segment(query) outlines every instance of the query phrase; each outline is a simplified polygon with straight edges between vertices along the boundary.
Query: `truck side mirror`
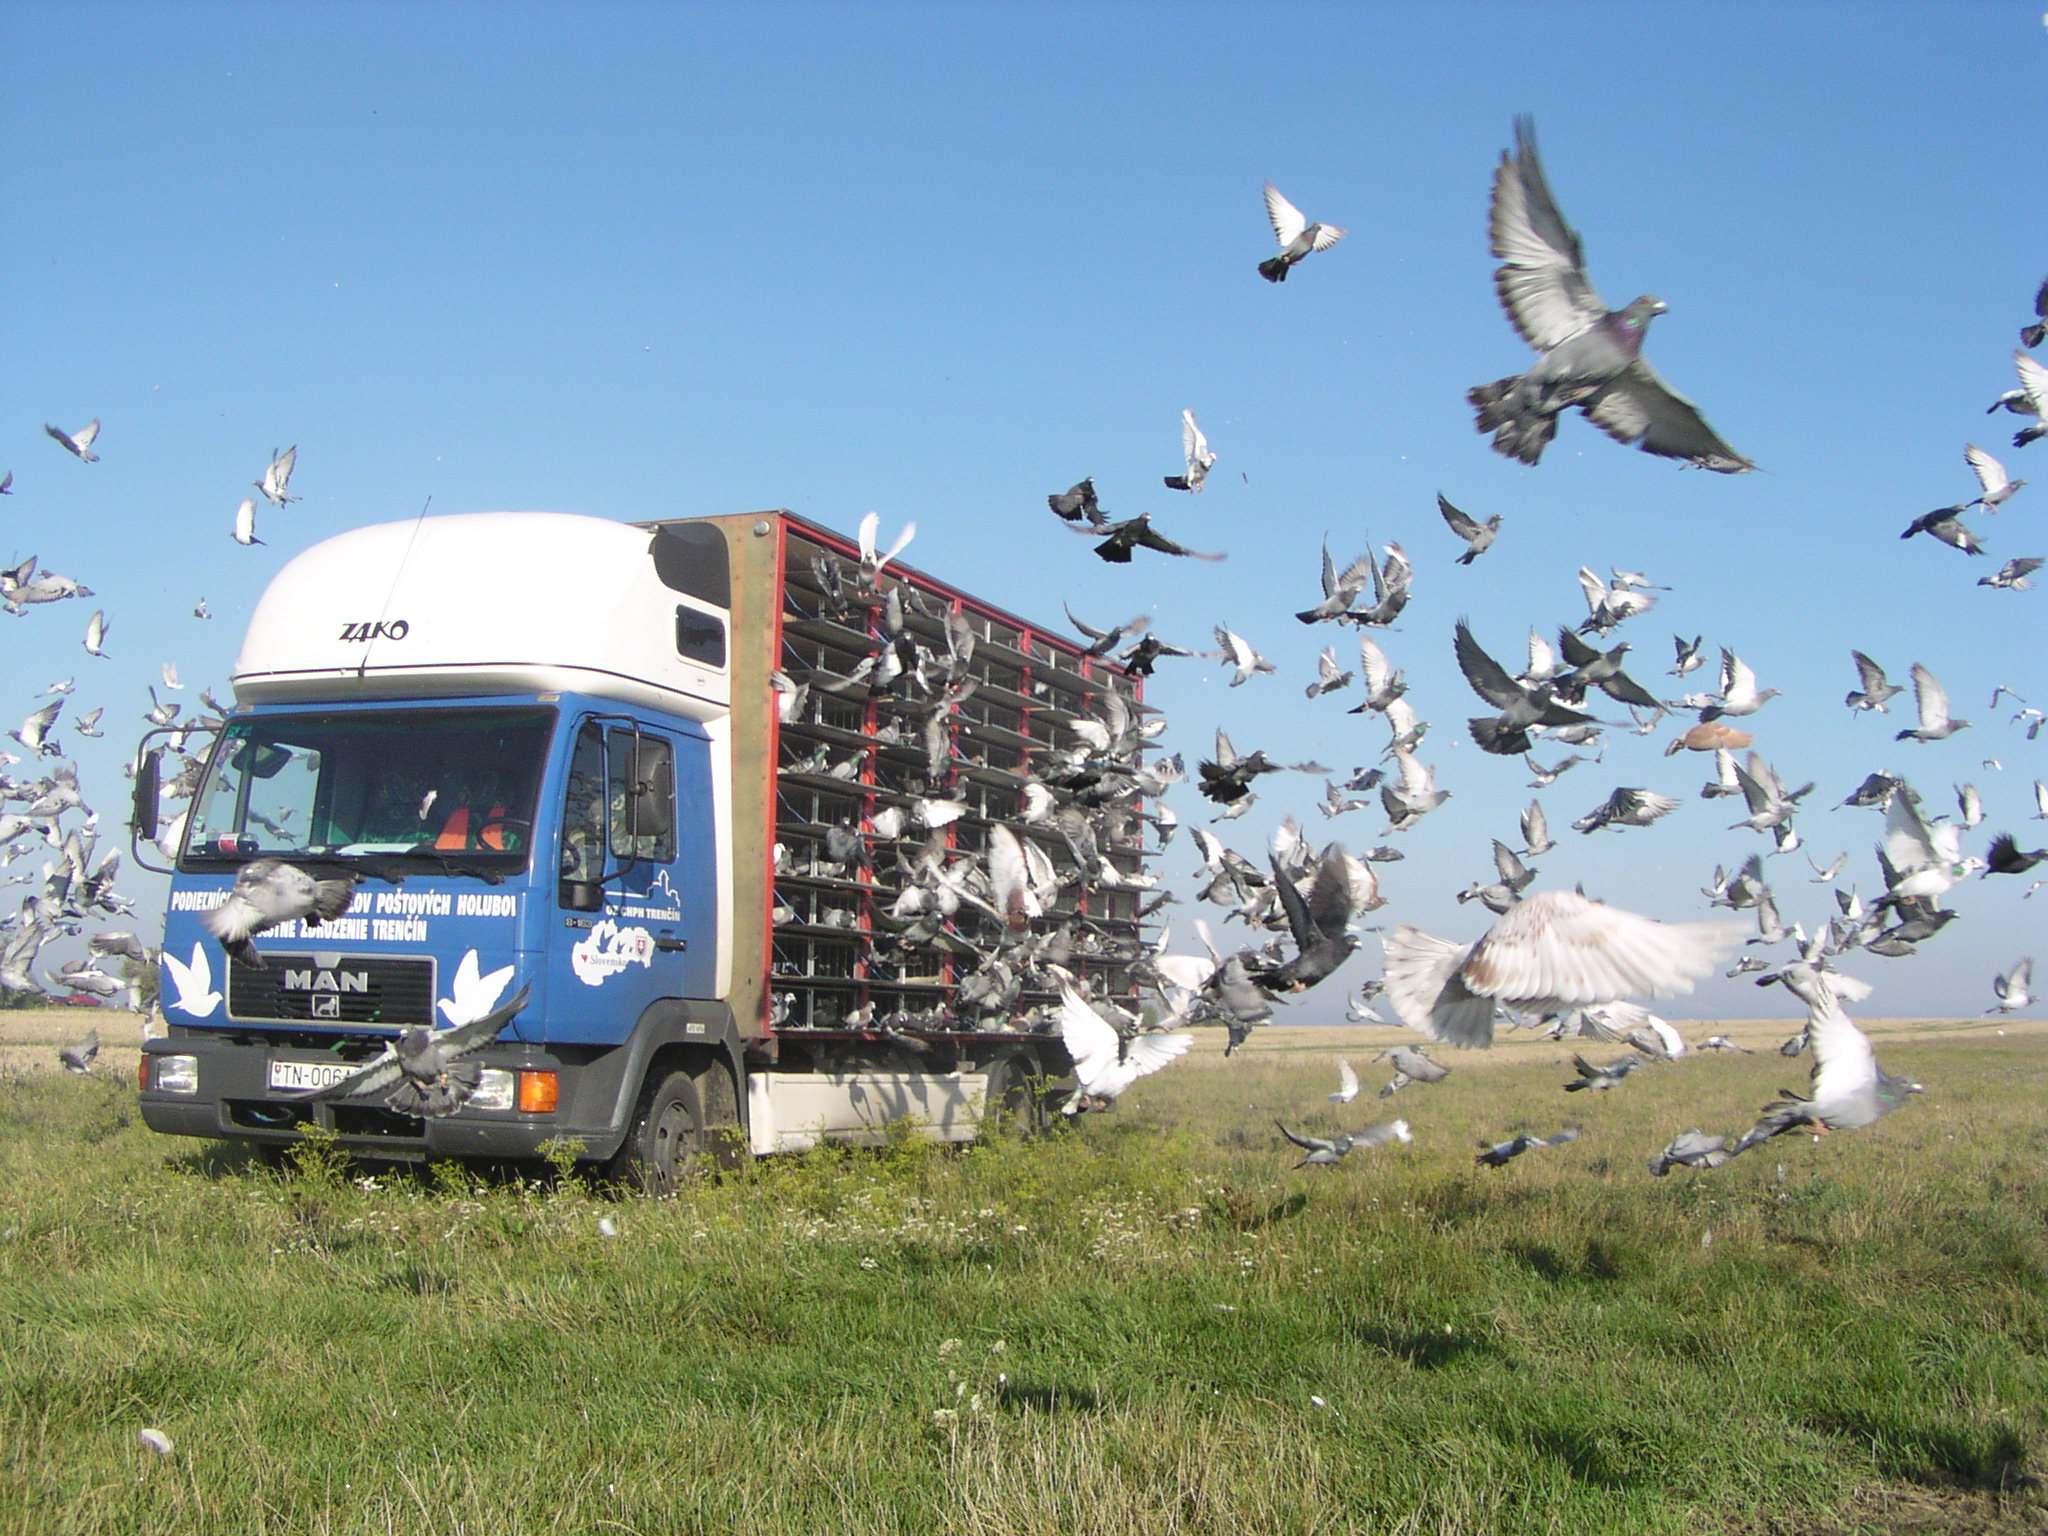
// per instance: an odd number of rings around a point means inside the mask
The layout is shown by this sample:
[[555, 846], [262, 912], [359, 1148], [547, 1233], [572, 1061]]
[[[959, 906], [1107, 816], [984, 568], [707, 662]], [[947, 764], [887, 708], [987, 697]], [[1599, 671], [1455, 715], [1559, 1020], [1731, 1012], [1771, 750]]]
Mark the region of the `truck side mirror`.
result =
[[130, 825], [132, 837], [142, 841], [153, 841], [157, 835], [160, 794], [160, 749], [147, 749], [139, 755], [134, 778]]

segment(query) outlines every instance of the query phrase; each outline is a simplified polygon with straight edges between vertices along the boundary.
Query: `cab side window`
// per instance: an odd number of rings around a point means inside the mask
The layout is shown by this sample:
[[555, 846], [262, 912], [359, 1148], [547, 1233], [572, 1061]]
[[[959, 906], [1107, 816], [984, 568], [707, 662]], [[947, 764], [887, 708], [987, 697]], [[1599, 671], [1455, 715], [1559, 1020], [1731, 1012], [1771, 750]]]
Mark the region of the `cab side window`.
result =
[[606, 854], [606, 802], [602, 727], [589, 721], [581, 727], [571, 761], [564, 809], [560, 867], [562, 904], [582, 911], [596, 905], [591, 899], [603, 874]]

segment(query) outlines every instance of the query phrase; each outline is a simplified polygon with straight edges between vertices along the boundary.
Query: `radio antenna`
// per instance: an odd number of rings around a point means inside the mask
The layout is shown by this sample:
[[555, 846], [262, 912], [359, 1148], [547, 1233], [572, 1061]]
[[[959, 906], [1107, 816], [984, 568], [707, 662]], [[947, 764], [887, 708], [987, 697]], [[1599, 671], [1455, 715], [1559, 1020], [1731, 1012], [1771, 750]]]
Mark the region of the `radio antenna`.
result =
[[398, 584], [408, 563], [421, 525], [431, 504], [432, 497], [430, 492], [415, 520], [407, 545], [393, 574], [386, 598], [371, 629], [371, 638], [366, 644], [358, 668], [358, 681], [365, 677], [372, 650], [381, 634], [383, 621], [395, 596]]

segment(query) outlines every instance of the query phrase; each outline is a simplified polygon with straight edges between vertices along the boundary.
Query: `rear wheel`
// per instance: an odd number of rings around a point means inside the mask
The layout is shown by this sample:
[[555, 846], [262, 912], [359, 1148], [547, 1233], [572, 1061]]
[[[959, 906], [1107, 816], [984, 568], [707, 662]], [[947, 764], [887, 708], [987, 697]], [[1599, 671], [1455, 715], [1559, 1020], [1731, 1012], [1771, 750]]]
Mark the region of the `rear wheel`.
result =
[[690, 1177], [704, 1149], [704, 1116], [696, 1083], [689, 1073], [676, 1070], [649, 1079], [625, 1142], [607, 1166], [608, 1175], [648, 1195], [667, 1195]]

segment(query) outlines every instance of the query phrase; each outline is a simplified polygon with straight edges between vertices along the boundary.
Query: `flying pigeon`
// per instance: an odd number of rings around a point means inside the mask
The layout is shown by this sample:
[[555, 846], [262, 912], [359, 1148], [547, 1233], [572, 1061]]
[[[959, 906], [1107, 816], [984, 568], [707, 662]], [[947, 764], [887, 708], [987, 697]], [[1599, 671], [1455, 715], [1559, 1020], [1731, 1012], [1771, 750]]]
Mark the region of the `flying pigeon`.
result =
[[1917, 663], [1911, 669], [1919, 723], [1917, 728], [1896, 733], [1896, 740], [1912, 739], [1926, 743], [1944, 739], [1969, 725], [1970, 721], [1952, 718], [1947, 691], [1927, 668]]
[[1975, 444], [1966, 444], [1965, 453], [1966, 462], [1976, 475], [1982, 490], [1980, 497], [1968, 505], [1979, 505], [1987, 512], [1996, 513], [2001, 505], [2027, 483], [2024, 479], [2012, 479], [1998, 460]]
[[53, 425], [46, 424], [44, 430], [50, 437], [84, 463], [98, 462], [98, 456], [90, 451], [90, 447], [100, 432], [100, 421], [96, 418], [75, 433], [68, 433]]
[[1630, 1073], [1642, 1064], [1639, 1058], [1632, 1057], [1624, 1058], [1603, 1067], [1595, 1064], [1574, 1053], [1573, 1062], [1579, 1074], [1578, 1078], [1563, 1085], [1568, 1092], [1591, 1090], [1605, 1091], [1614, 1088]]
[[383, 1092], [386, 1106], [403, 1114], [439, 1117], [452, 1113], [473, 1094], [481, 1074], [479, 1064], [464, 1059], [494, 1043], [504, 1027], [529, 1001], [531, 987], [523, 987], [508, 1003], [471, 1021], [438, 1031], [420, 1025], [407, 1028], [379, 1054], [350, 1076], [309, 1096], [313, 1099], [357, 1099]]
[[2038, 348], [2048, 336], [2048, 279], [2044, 279], [2037, 291], [2034, 299], [2035, 321], [2022, 329], [2020, 335], [2022, 345], [2028, 348]]
[[1999, 1000], [1998, 1005], [1986, 1012], [2004, 1015], [2031, 1006], [2034, 1000], [2030, 990], [2033, 962], [2031, 958], [2023, 958], [2007, 972], [1996, 976], [1993, 983], [1994, 994]]
[[1862, 711], [1888, 712], [1887, 703], [1891, 698], [1904, 691], [1904, 686], [1890, 683], [1883, 668], [1862, 652], [1852, 649], [1851, 655], [1859, 677], [1859, 687], [1845, 695], [1844, 703], [1849, 708]]
[[1439, 511], [1452, 532], [1467, 543], [1468, 547], [1457, 559], [1456, 564], [1469, 565], [1489, 549], [1497, 536], [1502, 519], [1501, 514], [1495, 514], [1482, 524], [1452, 504], [1439, 491], [1437, 498]]
[[255, 536], [255, 502], [253, 498], [244, 498], [237, 509], [231, 534], [235, 542], [245, 547], [266, 542]]
[[1514, 153], [1504, 152], [1494, 180], [1490, 223], [1492, 252], [1504, 262], [1495, 275], [1496, 294], [1518, 333], [1540, 356], [1529, 372], [1475, 387], [1468, 393], [1481, 432], [1494, 432], [1494, 450], [1533, 466], [1555, 434], [1559, 413], [1578, 406], [1608, 435], [1652, 453], [1727, 474], [1755, 468], [1714, 433], [1692, 402], [1672, 391], [1640, 355], [1649, 320], [1667, 309], [1660, 300], [1644, 294], [1619, 313], [1607, 309], [1584, 272], [1580, 240], [1556, 207], [1540, 163], [1529, 118], [1516, 119]]
[[1210, 469], [1216, 461], [1216, 456], [1210, 451], [1206, 438], [1197, 425], [1192, 410], [1184, 409], [1182, 415], [1185, 471], [1182, 475], [1164, 477], [1164, 484], [1169, 488], [1192, 492], [1199, 492]]
[[1127, 1038], [1107, 1020], [1068, 982], [1061, 982], [1060, 1034], [1074, 1065], [1076, 1088], [1062, 1106], [1062, 1113], [1071, 1117], [1089, 1109], [1105, 1109], [1139, 1077], [1158, 1071], [1193, 1048], [1193, 1035], [1186, 1031], [1140, 1033]]
[[226, 900], [201, 919], [232, 960], [257, 970], [266, 968], [252, 941], [255, 935], [293, 919], [315, 923], [340, 916], [353, 902], [355, 881], [353, 877], [318, 879], [280, 858], [264, 857], [243, 865]]
[[100, 1040], [96, 1027], [80, 1043], [59, 1047], [59, 1061], [66, 1071], [78, 1075], [92, 1075], [93, 1063], [100, 1048]]
[[1974, 533], [1960, 521], [1960, 515], [1967, 510], [1970, 502], [1935, 509], [1915, 519], [1899, 537], [1903, 540], [1922, 533], [1971, 555], [1982, 555], [1986, 552]]
[[1339, 1090], [1328, 1095], [1330, 1102], [1345, 1103], [1352, 1102], [1358, 1095], [1362, 1086], [1356, 1070], [1351, 1066], [1347, 1059], [1340, 1058], [1338, 1063], [1340, 1078]]
[[1118, 522], [1104, 524], [1098, 527], [1076, 527], [1071, 531], [1104, 540], [1093, 551], [1100, 558], [1109, 563], [1130, 563], [1134, 547], [1145, 547], [1166, 554], [1215, 562], [1227, 558], [1223, 553], [1202, 553], [1178, 544], [1152, 529], [1149, 514]]
[[2042, 558], [2030, 557], [2022, 557], [2008, 560], [1995, 575], [1979, 578], [1977, 584], [1997, 589], [2020, 591], [2031, 590], [2035, 584], [2029, 577], [2046, 563]]
[[1327, 1139], [1301, 1136], [1276, 1120], [1276, 1125], [1288, 1140], [1305, 1151], [1306, 1155], [1296, 1167], [1333, 1165], [1340, 1162], [1354, 1149], [1379, 1145], [1391, 1140], [1411, 1142], [1413, 1137], [1407, 1122], [1401, 1118], [1371, 1125], [1362, 1130]]
[[1529, 1150], [1565, 1144], [1577, 1139], [1579, 1132], [1575, 1129], [1567, 1128], [1556, 1135], [1546, 1138], [1521, 1133], [1507, 1141], [1485, 1146], [1474, 1161], [1484, 1166], [1501, 1167]]
[[1811, 980], [1806, 1038], [1814, 1053], [1810, 1096], [1803, 1097], [1783, 1089], [1778, 1100], [1766, 1107], [1758, 1124], [1736, 1141], [1730, 1155], [1737, 1155], [1774, 1136], [1803, 1128], [1818, 1136], [1828, 1131], [1864, 1127], [1900, 1106], [1911, 1095], [1924, 1091], [1919, 1083], [1885, 1074], [1877, 1063], [1870, 1041], [1846, 1014], [1832, 985], [1824, 974]]
[[1064, 492], [1048, 495], [1049, 508], [1068, 523], [1085, 523], [1092, 527], [1102, 527], [1107, 520], [1098, 504], [1092, 477], [1077, 483]]
[[1299, 263], [1309, 253], [1327, 250], [1345, 236], [1345, 229], [1319, 223], [1311, 224], [1272, 184], [1266, 183], [1263, 188], [1266, 210], [1281, 249], [1279, 255], [1259, 262], [1259, 275], [1274, 283], [1284, 282], [1291, 267]]
[[1393, 1064], [1394, 1076], [1379, 1092], [1379, 1097], [1387, 1098], [1413, 1082], [1433, 1083], [1441, 1081], [1449, 1075], [1450, 1069], [1435, 1062], [1420, 1049], [1403, 1045], [1394, 1047], [1380, 1054], [1375, 1060], [1388, 1060]]
[[257, 481], [252, 482], [263, 496], [274, 505], [281, 507], [302, 498], [288, 494], [288, 483], [296, 464], [296, 446], [275, 456]]
[[2036, 417], [2035, 422], [2015, 435], [2014, 447], [2022, 447], [2048, 433], [2048, 369], [2023, 351], [2015, 350], [2013, 359], [2020, 386], [1999, 396], [1987, 410], [1987, 414], [2003, 407], [2013, 414]]
[[1726, 1150], [1727, 1138], [1723, 1136], [1708, 1136], [1695, 1128], [1679, 1134], [1659, 1153], [1652, 1156], [1648, 1163], [1649, 1172], [1654, 1176], [1665, 1177], [1671, 1167], [1677, 1165], [1708, 1169], [1719, 1167], [1734, 1154]]
[[1739, 929], [1727, 923], [1667, 924], [1614, 908], [1571, 891], [1553, 890], [1530, 895], [1504, 915], [1475, 943], [1463, 946], [1433, 937], [1405, 924], [1384, 935], [1386, 997], [1404, 1023], [1428, 1037], [1464, 1048], [1488, 1048], [1492, 1042], [1496, 1001], [1529, 1012], [1558, 1012], [1640, 993], [1686, 992], [1734, 945]]

